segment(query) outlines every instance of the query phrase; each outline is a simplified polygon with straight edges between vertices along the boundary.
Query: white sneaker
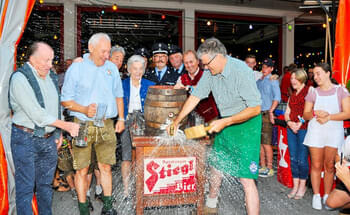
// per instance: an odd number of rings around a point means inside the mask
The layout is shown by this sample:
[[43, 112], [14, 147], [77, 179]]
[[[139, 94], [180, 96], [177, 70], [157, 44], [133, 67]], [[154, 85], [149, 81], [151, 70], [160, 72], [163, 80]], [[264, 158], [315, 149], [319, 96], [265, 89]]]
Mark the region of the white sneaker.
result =
[[312, 208], [318, 210], [322, 210], [322, 207], [321, 198], [320, 194], [314, 194], [313, 197], [312, 204]]
[[323, 203], [325, 207], [326, 210], [332, 210], [332, 208], [328, 207], [326, 203], [326, 202], [328, 198], [328, 194], [325, 194], [323, 197]]

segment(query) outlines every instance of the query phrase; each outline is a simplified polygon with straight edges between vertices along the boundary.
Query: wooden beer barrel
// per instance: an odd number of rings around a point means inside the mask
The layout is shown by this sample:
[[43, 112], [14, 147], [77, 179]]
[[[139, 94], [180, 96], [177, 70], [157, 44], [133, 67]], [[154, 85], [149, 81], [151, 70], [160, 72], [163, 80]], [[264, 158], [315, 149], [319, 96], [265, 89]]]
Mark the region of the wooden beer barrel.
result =
[[[158, 130], [162, 125], [166, 124], [167, 119], [174, 120], [180, 111], [183, 105], [187, 98], [187, 93], [185, 89], [174, 89], [173, 86], [150, 86], [147, 92], [147, 94], [144, 109], [144, 114], [147, 128]], [[187, 120], [183, 120], [184, 122]]]

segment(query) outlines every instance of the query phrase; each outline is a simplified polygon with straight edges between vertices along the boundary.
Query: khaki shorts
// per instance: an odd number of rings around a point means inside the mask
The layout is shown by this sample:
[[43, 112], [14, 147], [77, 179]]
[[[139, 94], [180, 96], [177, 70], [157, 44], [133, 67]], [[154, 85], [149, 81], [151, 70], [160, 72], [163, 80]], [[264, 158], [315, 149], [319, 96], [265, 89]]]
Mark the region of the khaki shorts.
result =
[[262, 112], [262, 127], [261, 138], [261, 142], [262, 144], [266, 144], [271, 145], [272, 143], [272, 130], [273, 126], [270, 121], [269, 117], [269, 113], [267, 110], [266, 112]]
[[[94, 148], [96, 154], [96, 158], [97, 162], [105, 164], [114, 165], [116, 162], [115, 149], [116, 151], [116, 137], [113, 122], [110, 118], [104, 121], [105, 127], [101, 128], [93, 126], [93, 122], [89, 122], [87, 127], [88, 131], [87, 140], [87, 147], [77, 147], [75, 144], [75, 139], [73, 139], [72, 149], [73, 153], [73, 166], [75, 170], [79, 170], [84, 168], [90, 165], [96, 163], [92, 161], [92, 148]], [[80, 122], [75, 117], [74, 122]]]

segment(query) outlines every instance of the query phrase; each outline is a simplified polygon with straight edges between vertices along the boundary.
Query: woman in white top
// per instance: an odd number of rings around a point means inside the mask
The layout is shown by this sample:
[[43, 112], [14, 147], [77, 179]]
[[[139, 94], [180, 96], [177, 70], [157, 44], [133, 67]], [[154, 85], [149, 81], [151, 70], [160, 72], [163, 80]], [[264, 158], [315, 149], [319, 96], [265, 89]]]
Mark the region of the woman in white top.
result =
[[305, 99], [305, 104], [303, 116], [305, 120], [310, 120], [308, 127], [306, 136], [303, 144], [309, 147], [311, 158], [311, 181], [314, 195], [313, 196], [312, 207], [318, 210], [322, 210], [322, 205], [320, 193], [320, 186], [321, 172], [324, 167], [324, 188], [325, 194], [323, 197], [323, 203], [325, 203], [332, 188], [334, 177], [334, 171], [335, 157], [337, 153], [337, 149], [344, 143], [344, 135], [343, 120], [350, 118], [350, 103], [349, 94], [346, 88], [333, 84], [331, 76], [332, 74], [330, 66], [324, 62], [315, 66], [314, 71], [314, 79], [319, 87], [316, 88], [310, 87], [309, 91]]

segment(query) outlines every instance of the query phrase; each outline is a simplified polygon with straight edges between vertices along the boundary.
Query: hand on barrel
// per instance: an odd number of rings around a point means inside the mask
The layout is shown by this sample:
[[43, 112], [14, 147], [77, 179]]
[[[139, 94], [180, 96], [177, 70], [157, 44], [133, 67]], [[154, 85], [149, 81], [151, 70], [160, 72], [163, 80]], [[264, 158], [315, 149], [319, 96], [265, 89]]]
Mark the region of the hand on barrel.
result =
[[96, 103], [92, 103], [94, 104], [91, 104], [87, 106], [86, 115], [90, 118], [94, 117], [96, 113], [97, 109], [97, 107]]
[[168, 135], [173, 136], [176, 134], [178, 127], [179, 127], [177, 123], [173, 122], [173, 123], [167, 126], [166, 128]]

